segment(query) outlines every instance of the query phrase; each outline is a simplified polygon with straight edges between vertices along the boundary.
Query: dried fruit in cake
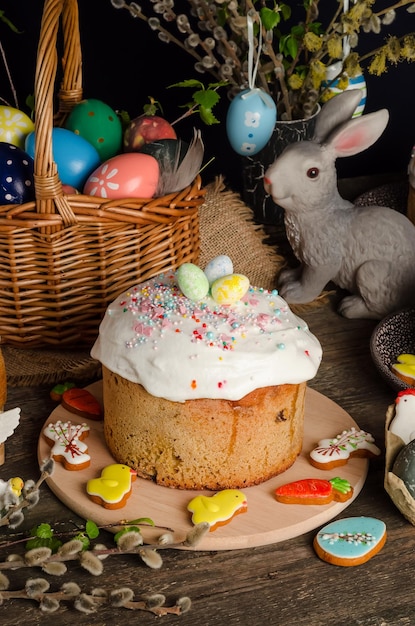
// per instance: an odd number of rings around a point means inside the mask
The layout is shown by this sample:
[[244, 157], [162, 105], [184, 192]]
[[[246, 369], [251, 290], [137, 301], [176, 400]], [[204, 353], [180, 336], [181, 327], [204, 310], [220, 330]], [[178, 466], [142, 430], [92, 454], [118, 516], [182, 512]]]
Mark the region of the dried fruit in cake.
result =
[[216, 493], [211, 496], [200, 495], [193, 498], [188, 504], [187, 508], [192, 514], [192, 521], [195, 525], [206, 521], [210, 526], [210, 531], [214, 531], [217, 528], [230, 522], [234, 516], [247, 511], [247, 499], [244, 493], [235, 489], [227, 489]]
[[131, 468], [123, 464], [115, 464], [107, 465], [102, 471], [100, 477], [91, 479], [87, 482], [86, 490], [91, 500], [107, 509], [115, 509], [122, 508], [131, 494], [132, 488], [132, 483], [136, 478], [136, 472]]
[[336, 477], [330, 480], [311, 478], [302, 479], [281, 485], [275, 491], [276, 500], [281, 503], [290, 504], [298, 504], [321, 505], [328, 504], [333, 501], [344, 502], [350, 499], [353, 494], [353, 488], [346, 479]]
[[347, 463], [351, 457], [361, 457], [368, 458], [380, 455], [380, 450], [374, 443], [374, 439], [370, 433], [352, 427], [351, 429], [343, 431], [334, 437], [320, 440], [316, 448], [311, 451], [309, 457], [310, 463], [315, 467], [319, 469], [329, 470]]
[[396, 362], [391, 365], [391, 369], [392, 373], [405, 383], [410, 386], [415, 386], [415, 354], [401, 354], [396, 358]]
[[334, 521], [323, 527], [314, 538], [313, 546], [319, 558], [331, 564], [342, 566], [355, 566], [366, 562], [378, 553], [386, 542], [386, 526], [383, 521], [374, 518], [361, 516], [363, 517], [351, 517]]
[[88, 452], [88, 447], [83, 440], [89, 435], [89, 427], [85, 424], [73, 424], [69, 421], [65, 422], [59, 421], [51, 423], [43, 430], [43, 434], [46, 440], [52, 447], [50, 455], [54, 460], [62, 463], [66, 470], [81, 470], [89, 467], [91, 458]]

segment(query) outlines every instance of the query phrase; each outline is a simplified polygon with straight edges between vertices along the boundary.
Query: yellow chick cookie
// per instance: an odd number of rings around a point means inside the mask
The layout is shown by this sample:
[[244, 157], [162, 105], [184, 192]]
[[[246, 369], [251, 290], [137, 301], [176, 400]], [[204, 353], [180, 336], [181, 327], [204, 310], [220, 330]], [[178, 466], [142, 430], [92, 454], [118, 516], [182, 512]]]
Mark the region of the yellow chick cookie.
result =
[[103, 506], [104, 508], [113, 509], [121, 508], [125, 505], [127, 500], [131, 493], [132, 487], [132, 483], [136, 478], [136, 472], [131, 468], [122, 464], [112, 464], [107, 466], [103, 469], [99, 478], [90, 479], [87, 483], [86, 490], [92, 501]]
[[187, 508], [192, 514], [192, 521], [195, 525], [204, 522], [210, 524], [210, 531], [214, 531], [218, 527], [229, 523], [236, 514], [242, 513], [247, 511], [247, 499], [244, 493], [235, 489], [227, 489], [210, 496], [199, 495], [193, 498], [188, 504]]

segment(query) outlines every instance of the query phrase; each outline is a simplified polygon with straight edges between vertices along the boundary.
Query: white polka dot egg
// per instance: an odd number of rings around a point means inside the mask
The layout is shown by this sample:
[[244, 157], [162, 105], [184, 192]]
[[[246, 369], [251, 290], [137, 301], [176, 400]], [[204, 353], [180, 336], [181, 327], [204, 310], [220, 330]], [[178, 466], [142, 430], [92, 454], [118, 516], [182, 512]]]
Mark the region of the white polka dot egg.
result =
[[249, 289], [249, 280], [246, 276], [239, 274], [231, 274], [217, 279], [211, 286], [211, 293], [212, 297], [218, 304], [225, 305], [230, 305], [242, 299]]
[[24, 151], [13, 144], [0, 142], [0, 204], [20, 204], [34, 200], [35, 193], [33, 176], [34, 164], [33, 159]]

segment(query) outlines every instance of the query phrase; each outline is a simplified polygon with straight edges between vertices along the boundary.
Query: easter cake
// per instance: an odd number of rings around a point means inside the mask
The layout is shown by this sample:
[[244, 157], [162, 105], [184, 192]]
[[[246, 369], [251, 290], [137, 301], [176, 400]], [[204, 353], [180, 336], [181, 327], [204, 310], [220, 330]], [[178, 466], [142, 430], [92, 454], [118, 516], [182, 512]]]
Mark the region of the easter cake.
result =
[[193, 264], [185, 264], [176, 271], [167, 272], [132, 288], [121, 295], [108, 307], [91, 353], [103, 366], [104, 433], [107, 445], [116, 461], [134, 468], [139, 477], [151, 479], [164, 486], [186, 489], [235, 489], [258, 484], [288, 469], [295, 461], [302, 447], [306, 382], [314, 377], [320, 364], [322, 352], [320, 344], [304, 322], [294, 314], [277, 292], [251, 286], [247, 277], [232, 273], [225, 262], [225, 268], [218, 271], [215, 264], [202, 270]]

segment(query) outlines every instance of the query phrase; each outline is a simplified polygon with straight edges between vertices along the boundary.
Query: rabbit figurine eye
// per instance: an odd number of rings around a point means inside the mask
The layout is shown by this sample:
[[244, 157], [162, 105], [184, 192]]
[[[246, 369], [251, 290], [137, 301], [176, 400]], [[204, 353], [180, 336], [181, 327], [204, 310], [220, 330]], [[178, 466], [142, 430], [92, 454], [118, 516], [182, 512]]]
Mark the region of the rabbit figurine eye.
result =
[[307, 177], [313, 179], [317, 178], [319, 174], [319, 169], [316, 167], [312, 167], [307, 170]]

